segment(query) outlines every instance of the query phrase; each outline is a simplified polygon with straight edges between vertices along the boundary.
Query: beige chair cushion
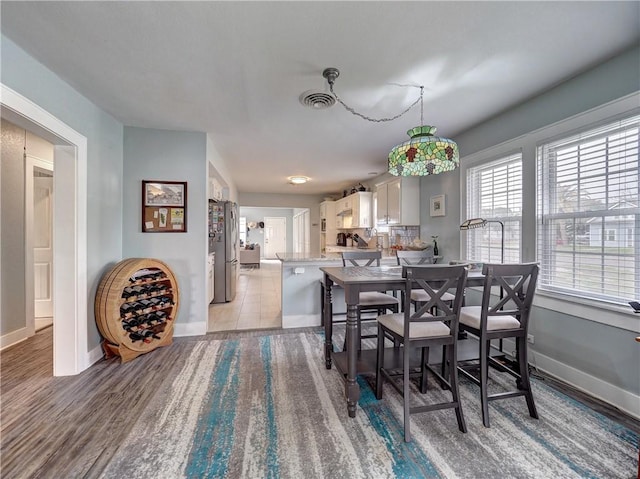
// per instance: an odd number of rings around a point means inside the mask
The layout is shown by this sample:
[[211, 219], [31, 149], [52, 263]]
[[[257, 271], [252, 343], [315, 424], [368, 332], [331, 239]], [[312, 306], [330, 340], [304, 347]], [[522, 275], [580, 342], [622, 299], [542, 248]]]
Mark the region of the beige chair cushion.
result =
[[[435, 322], [412, 322], [410, 326], [410, 339], [432, 337], [447, 336], [451, 333], [449, 327], [440, 321]], [[387, 314], [379, 316], [377, 320], [384, 326], [399, 335], [404, 337], [404, 313], [397, 313], [393, 314]]]
[[[427, 302], [431, 299], [429, 294], [422, 289], [418, 290], [412, 290], [411, 295], [411, 300], [423, 303], [423, 302]], [[455, 295], [445, 291], [441, 297], [442, 301], [451, 301], [455, 300]]]
[[383, 293], [377, 292], [361, 292], [359, 298], [359, 303], [360, 307], [367, 307], [379, 305], [399, 304], [399, 300], [391, 295]]
[[[507, 316], [489, 316], [487, 319], [487, 330], [516, 329], [520, 327], [520, 322], [514, 317], [509, 315]], [[466, 306], [461, 308], [460, 315], [460, 323], [476, 329], [480, 329], [481, 306]]]

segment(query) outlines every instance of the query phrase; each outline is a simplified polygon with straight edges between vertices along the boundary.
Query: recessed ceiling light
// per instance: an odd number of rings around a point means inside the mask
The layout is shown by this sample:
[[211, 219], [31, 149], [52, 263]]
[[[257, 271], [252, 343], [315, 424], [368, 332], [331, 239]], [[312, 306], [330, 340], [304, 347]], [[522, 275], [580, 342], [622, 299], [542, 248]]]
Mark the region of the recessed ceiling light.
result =
[[378, 175], [378, 172], [370, 172], [367, 174], [373, 176]]
[[309, 181], [309, 178], [305, 176], [290, 176], [292, 177], [288, 177], [288, 181], [292, 184], [296, 185], [303, 184]]

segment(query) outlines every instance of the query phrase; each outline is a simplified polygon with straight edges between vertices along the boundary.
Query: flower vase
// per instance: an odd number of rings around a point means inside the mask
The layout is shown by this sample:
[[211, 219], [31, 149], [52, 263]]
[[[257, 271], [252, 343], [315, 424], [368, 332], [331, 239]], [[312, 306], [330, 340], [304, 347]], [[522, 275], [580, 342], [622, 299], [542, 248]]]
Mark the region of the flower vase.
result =
[[434, 243], [433, 252], [434, 256], [438, 256], [439, 253], [438, 248], [437, 240], [434, 239]]

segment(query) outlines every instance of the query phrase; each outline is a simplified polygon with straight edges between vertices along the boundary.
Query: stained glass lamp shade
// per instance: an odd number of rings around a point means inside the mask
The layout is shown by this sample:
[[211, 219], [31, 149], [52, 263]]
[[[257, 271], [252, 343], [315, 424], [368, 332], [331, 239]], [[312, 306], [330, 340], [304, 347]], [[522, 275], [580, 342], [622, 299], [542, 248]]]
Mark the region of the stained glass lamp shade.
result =
[[424, 176], [442, 173], [454, 170], [459, 166], [459, 153], [457, 144], [453, 140], [435, 136], [436, 128], [432, 126], [418, 126], [407, 131], [410, 139], [394, 147], [388, 155], [389, 173], [396, 176]]

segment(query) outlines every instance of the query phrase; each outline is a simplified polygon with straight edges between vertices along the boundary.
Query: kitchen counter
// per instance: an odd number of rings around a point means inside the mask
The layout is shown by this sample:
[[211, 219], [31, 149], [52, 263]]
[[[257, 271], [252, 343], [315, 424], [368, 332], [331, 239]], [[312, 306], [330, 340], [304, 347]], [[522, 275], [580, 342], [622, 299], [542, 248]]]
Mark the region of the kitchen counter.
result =
[[[327, 266], [342, 266], [341, 251], [377, 251], [373, 249], [366, 249], [354, 247], [346, 247], [330, 246], [332, 252], [320, 253], [277, 253], [276, 257], [281, 261], [282, 321], [282, 328], [290, 328], [312, 326], [319, 326], [321, 322], [321, 309], [323, 298], [321, 294], [321, 282], [324, 276], [320, 268]], [[342, 289], [337, 288], [334, 292], [334, 313], [345, 313], [346, 307]], [[397, 259], [392, 250], [382, 250], [381, 265], [393, 266], [397, 264]]]
[[[284, 263], [308, 263], [320, 262], [341, 261], [341, 251], [377, 251], [374, 249], [366, 249], [354, 247], [346, 247], [330, 246], [333, 251], [322, 253], [277, 253], [276, 257]], [[396, 257], [392, 250], [382, 250], [382, 259], [381, 261], [384, 265], [390, 262], [396, 263]]]

